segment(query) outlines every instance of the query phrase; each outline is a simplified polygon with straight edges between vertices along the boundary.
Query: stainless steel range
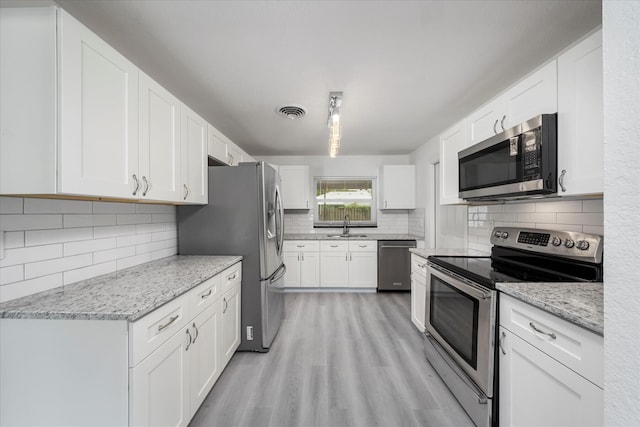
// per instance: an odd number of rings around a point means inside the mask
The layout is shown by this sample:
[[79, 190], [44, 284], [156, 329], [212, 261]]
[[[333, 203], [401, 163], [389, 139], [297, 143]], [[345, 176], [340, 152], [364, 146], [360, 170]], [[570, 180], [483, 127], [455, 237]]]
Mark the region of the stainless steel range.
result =
[[426, 356], [477, 426], [497, 426], [497, 379], [495, 373], [498, 293], [495, 289], [495, 283], [602, 281], [602, 267], [603, 238], [592, 234], [523, 228], [495, 227], [490, 241], [493, 245], [490, 257], [430, 256], [428, 260], [424, 350]]

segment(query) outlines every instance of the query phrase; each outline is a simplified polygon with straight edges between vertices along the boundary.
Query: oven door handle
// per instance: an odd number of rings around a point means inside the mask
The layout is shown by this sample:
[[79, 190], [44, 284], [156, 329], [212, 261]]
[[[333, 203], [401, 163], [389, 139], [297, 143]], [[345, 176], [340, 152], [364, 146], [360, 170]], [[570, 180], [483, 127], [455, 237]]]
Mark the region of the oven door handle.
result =
[[493, 296], [492, 292], [486, 288], [474, 283], [461, 280], [458, 276], [451, 272], [442, 268], [442, 267], [430, 263], [426, 266], [431, 272], [431, 274], [437, 277], [441, 280], [463, 292], [473, 297], [485, 300], [492, 298]]

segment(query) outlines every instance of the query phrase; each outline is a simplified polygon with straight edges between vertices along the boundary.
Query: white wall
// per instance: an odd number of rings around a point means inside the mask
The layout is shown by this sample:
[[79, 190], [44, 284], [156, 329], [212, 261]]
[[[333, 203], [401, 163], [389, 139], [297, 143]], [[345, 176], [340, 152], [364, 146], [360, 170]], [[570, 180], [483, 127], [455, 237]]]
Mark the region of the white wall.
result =
[[606, 244], [604, 263], [605, 285], [604, 311], [605, 315], [605, 426], [640, 426], [640, 268], [640, 151], [640, 1], [614, 1], [608, 0], [603, 2], [604, 109], [604, 155], [605, 177], [604, 221]]
[[0, 302], [6, 301], [115, 271], [153, 260], [177, 254], [176, 206], [51, 199], [0, 197], [0, 228], [3, 232], [4, 253], [0, 262]]

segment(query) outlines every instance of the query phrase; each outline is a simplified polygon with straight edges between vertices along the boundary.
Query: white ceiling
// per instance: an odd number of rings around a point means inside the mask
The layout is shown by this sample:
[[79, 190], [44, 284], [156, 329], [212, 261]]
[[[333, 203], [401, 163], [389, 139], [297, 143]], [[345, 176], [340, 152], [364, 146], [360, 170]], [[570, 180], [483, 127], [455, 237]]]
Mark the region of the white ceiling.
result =
[[[58, 0], [61, 5], [253, 156], [327, 154], [327, 106], [330, 91], [344, 91], [342, 154], [407, 154], [415, 149], [601, 23], [601, 1], [580, 0], [484, 1], [224, 1]], [[275, 114], [275, 108], [285, 104], [303, 105], [308, 111], [305, 118], [291, 121]]]

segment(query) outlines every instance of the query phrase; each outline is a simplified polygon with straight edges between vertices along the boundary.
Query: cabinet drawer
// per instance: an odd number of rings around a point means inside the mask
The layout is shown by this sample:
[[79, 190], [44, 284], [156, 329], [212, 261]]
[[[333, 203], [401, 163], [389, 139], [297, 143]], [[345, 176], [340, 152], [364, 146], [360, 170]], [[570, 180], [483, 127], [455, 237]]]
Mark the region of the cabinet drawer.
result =
[[240, 262], [228, 268], [219, 274], [222, 286], [221, 293], [225, 292], [234, 285], [241, 282], [242, 276], [242, 263]]
[[138, 320], [130, 324], [129, 343], [130, 348], [129, 366], [134, 367], [147, 356], [161, 345], [188, 323], [191, 317], [189, 310], [189, 301], [190, 293], [186, 293], [164, 305]]
[[329, 240], [327, 241], [321, 241], [320, 248], [322, 252], [348, 252], [348, 241], [335, 241]]
[[354, 241], [348, 241], [349, 252], [377, 252], [377, 241], [373, 241], [358, 240]]
[[188, 293], [190, 301], [191, 316], [194, 317], [211, 305], [220, 297], [222, 276], [218, 274], [199, 285]]
[[320, 247], [319, 241], [315, 240], [298, 240], [294, 241], [285, 241], [284, 243], [283, 250], [287, 252], [315, 252], [319, 251]]
[[542, 310], [502, 293], [500, 297], [500, 324], [505, 328], [561, 363], [597, 385], [603, 389], [603, 338], [589, 331]]
[[426, 279], [426, 270], [427, 260], [419, 256], [412, 253], [411, 258], [411, 272]]

